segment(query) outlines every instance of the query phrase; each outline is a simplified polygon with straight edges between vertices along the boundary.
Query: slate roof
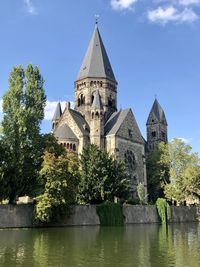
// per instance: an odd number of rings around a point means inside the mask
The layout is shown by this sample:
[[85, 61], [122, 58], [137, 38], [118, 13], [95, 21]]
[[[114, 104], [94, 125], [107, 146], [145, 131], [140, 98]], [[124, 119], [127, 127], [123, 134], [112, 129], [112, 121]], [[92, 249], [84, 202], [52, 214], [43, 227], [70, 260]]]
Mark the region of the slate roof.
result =
[[157, 119], [159, 123], [160, 122], [166, 125], [167, 125], [167, 122], [164, 111], [160, 105], [157, 99], [155, 99], [147, 121], [147, 124], [151, 124], [153, 122], [151, 121], [150, 121], [152, 113]]
[[56, 138], [61, 139], [76, 139], [78, 140], [76, 136], [69, 126], [66, 124], [64, 124], [60, 126], [55, 130], [54, 134]]
[[79, 128], [83, 134], [84, 134], [88, 135], [89, 133], [89, 127], [86, 121], [82, 115], [78, 112], [72, 109], [69, 109], [69, 111], [72, 117]]
[[78, 80], [88, 77], [97, 78], [107, 78], [111, 80], [116, 82], [116, 81], [110, 62], [107, 54], [102, 40], [98, 29], [98, 26], [96, 25], [86, 53], [81, 67], [79, 73], [77, 77], [77, 81]]
[[92, 104], [92, 108], [102, 110], [103, 108], [101, 98], [99, 92], [99, 91], [97, 88], [94, 95], [94, 99]]
[[104, 128], [105, 135], [109, 135], [116, 134], [120, 127], [123, 122], [131, 109], [129, 108], [130, 109], [121, 110], [117, 112], [114, 112], [108, 120], [105, 125]]
[[58, 104], [57, 104], [55, 112], [53, 117], [52, 120], [53, 121], [59, 120], [62, 114], [62, 111], [61, 106], [59, 101]]

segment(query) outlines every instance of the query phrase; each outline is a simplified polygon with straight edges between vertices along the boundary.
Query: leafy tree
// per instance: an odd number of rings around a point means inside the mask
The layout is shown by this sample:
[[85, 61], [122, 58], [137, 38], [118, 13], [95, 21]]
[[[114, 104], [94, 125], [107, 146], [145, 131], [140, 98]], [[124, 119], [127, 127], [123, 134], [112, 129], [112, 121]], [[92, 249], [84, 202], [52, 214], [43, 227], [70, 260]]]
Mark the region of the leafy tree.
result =
[[[155, 203], [157, 199], [157, 198], [161, 198], [164, 197], [164, 192], [163, 187], [168, 181], [169, 183], [169, 164], [167, 160], [168, 158], [167, 149], [165, 143], [160, 143], [156, 150], [153, 151], [148, 153], [147, 158], [147, 179], [148, 193], [148, 197], [150, 202]], [[166, 158], [166, 160], [163, 159]]]
[[77, 189], [79, 178], [79, 174], [78, 159], [76, 155], [69, 154], [66, 158], [66, 155], [61, 155], [56, 157], [55, 154], [45, 151], [43, 159], [42, 168], [40, 172], [40, 178], [42, 182], [43, 186], [43, 193], [36, 198], [37, 202], [36, 207], [36, 220], [43, 222], [48, 222], [57, 221], [69, 211], [69, 205], [75, 202], [76, 197], [77, 193]]
[[191, 167], [187, 168], [184, 174], [183, 180], [184, 188], [185, 193], [186, 191], [186, 196], [191, 196], [189, 197], [196, 199], [194, 198], [200, 199], [200, 166], [189, 166]]
[[[163, 155], [160, 161], [161, 163], [169, 166], [170, 182], [164, 185], [164, 192], [166, 197], [170, 200], [174, 200], [180, 203], [184, 202], [187, 198], [189, 196], [193, 193], [199, 195], [199, 159], [197, 154], [191, 152], [191, 146], [185, 143], [179, 139], [173, 139], [173, 141], [164, 147], [163, 151]], [[194, 182], [196, 187], [194, 191], [194, 189]]]
[[144, 183], [142, 183], [140, 182], [137, 187], [137, 193], [141, 204], [146, 204], [147, 202], [147, 196], [145, 192], [145, 188]]
[[128, 174], [124, 163], [119, 161], [115, 159], [111, 156], [105, 151], [100, 149], [95, 145], [91, 145], [84, 149], [80, 159], [81, 176], [80, 180], [79, 189], [79, 202], [82, 203], [93, 203], [91, 204], [101, 203], [108, 200], [108, 201], [114, 202], [114, 197], [125, 198], [127, 197], [129, 191], [130, 179]]
[[46, 99], [43, 88], [44, 81], [39, 71], [38, 67], [33, 67], [32, 65], [28, 65], [25, 72], [21, 66], [14, 68], [9, 77], [9, 89], [3, 97], [3, 111], [4, 115], [2, 123], [3, 131], [2, 141], [6, 150], [7, 155], [6, 158], [7, 165], [1, 174], [0, 187], [1, 189], [0, 194], [0, 198], [8, 198], [12, 203], [18, 195], [29, 194], [36, 179], [38, 169], [40, 168], [41, 162], [41, 157], [42, 153], [41, 149], [40, 123], [44, 117], [44, 110]]

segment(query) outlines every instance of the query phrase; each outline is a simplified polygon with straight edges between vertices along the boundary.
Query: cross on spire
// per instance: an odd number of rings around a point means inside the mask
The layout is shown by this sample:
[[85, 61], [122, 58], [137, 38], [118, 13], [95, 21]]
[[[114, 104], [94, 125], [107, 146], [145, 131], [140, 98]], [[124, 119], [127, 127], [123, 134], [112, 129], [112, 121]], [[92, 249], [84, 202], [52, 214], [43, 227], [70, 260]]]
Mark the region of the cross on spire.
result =
[[95, 24], [98, 25], [99, 19], [100, 16], [97, 14], [95, 16]]

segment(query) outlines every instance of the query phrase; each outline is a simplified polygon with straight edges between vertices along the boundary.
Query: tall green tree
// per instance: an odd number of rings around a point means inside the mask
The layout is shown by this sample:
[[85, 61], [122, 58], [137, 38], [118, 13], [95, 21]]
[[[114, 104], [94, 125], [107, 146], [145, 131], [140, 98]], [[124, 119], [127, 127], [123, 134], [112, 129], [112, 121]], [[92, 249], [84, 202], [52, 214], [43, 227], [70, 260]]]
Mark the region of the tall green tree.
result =
[[163, 143], [160, 143], [156, 150], [153, 151], [149, 153], [148, 152], [146, 165], [147, 167], [147, 179], [148, 193], [148, 197], [150, 202], [155, 203], [158, 197], [159, 198], [163, 198], [164, 196], [164, 188], [163, 188], [166, 183], [169, 182], [169, 168], [168, 155], [165, 143], [161, 142]]
[[199, 197], [200, 182], [199, 180], [200, 174], [199, 176], [200, 161], [197, 153], [192, 153], [192, 149], [190, 145], [185, 143], [179, 139], [173, 139], [171, 143], [165, 145], [162, 156], [160, 162], [162, 164], [168, 165], [169, 169], [170, 181], [164, 185], [164, 191], [166, 198], [170, 200], [174, 200], [180, 203], [183, 203], [189, 197], [193, 194], [195, 194]]
[[80, 159], [80, 163], [81, 175], [79, 186], [79, 199], [80, 203], [90, 203], [94, 204], [101, 203], [105, 201], [114, 201], [114, 197], [125, 198], [127, 197], [129, 192], [130, 178], [127, 172], [125, 164], [115, 159], [111, 156], [105, 151], [99, 149], [96, 145], [91, 145], [84, 149]]
[[40, 123], [44, 117], [44, 110], [46, 99], [43, 87], [44, 81], [39, 71], [38, 67], [33, 67], [32, 65], [28, 65], [25, 71], [21, 66], [13, 68], [9, 78], [9, 89], [3, 97], [3, 111], [4, 115], [2, 123], [3, 131], [2, 141], [7, 152], [7, 167], [1, 175], [0, 186], [0, 198], [8, 198], [12, 203], [18, 195], [29, 194], [36, 179], [37, 173], [41, 163], [41, 157], [42, 153], [41, 149]]

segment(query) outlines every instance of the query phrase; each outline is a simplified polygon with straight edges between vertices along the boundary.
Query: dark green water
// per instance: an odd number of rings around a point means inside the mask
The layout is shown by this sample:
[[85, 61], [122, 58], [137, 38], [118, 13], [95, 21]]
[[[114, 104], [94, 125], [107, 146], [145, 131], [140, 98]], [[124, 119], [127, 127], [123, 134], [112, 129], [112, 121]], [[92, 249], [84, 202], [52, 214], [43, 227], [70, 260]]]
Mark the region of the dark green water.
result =
[[38, 229], [16, 229], [0, 230], [0, 267], [11, 267], [15, 266], [22, 267], [60, 267], [64, 266], [71, 267], [128, 267], [168, 267], [172, 266], [183, 267], [200, 267], [200, 225], [196, 224], [174, 224], [166, 228], [159, 225], [132, 225], [124, 227], [106, 227], [102, 228], [98, 227], [78, 227], [60, 228]]

